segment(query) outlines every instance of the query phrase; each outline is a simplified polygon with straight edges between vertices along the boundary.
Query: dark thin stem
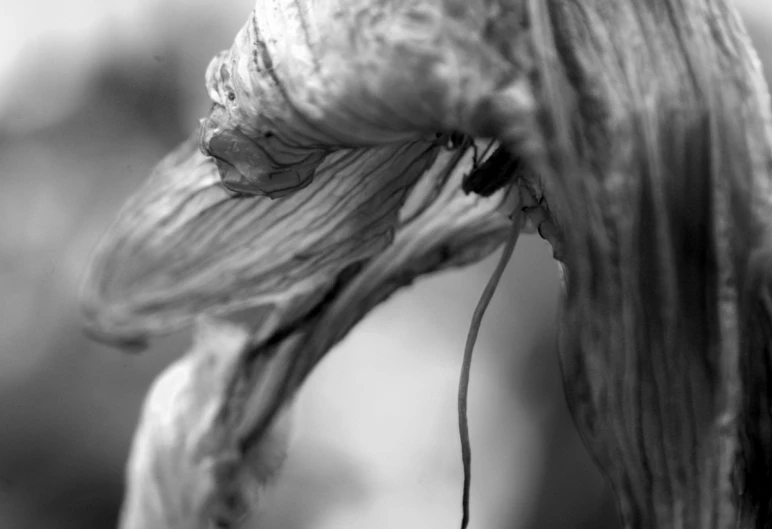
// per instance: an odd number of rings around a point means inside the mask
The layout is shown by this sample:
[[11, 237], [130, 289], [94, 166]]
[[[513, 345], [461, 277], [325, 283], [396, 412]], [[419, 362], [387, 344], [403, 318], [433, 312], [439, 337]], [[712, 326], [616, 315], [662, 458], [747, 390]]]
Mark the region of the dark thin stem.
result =
[[471, 451], [467, 412], [468, 392], [472, 355], [483, 316], [494, 294], [501, 277], [512, 255], [518, 239], [521, 227], [521, 209], [517, 208], [513, 215], [510, 235], [503, 249], [500, 259], [481, 296], [474, 313], [467, 338], [462, 364], [458, 393], [458, 415], [463, 469], [464, 475], [463, 488], [461, 529], [466, 529], [469, 521], [469, 507], [471, 476]]

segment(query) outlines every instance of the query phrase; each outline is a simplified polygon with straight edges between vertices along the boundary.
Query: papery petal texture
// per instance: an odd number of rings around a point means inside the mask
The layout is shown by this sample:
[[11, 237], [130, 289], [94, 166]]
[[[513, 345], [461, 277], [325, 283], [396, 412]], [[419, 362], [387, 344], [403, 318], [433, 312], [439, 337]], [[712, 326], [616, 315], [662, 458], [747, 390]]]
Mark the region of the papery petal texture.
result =
[[391, 241], [399, 210], [411, 186], [434, 162], [438, 149], [435, 145], [421, 141], [369, 149], [345, 149], [330, 154], [319, 167], [314, 184], [280, 200], [232, 194], [222, 187], [214, 162], [196, 150], [197, 140], [192, 137], [160, 163], [144, 186], [131, 198], [98, 247], [85, 282], [84, 299], [92, 331], [110, 338], [130, 340], [179, 328], [201, 312], [219, 313], [284, 302], [329, 280], [349, 264], [375, 254]]

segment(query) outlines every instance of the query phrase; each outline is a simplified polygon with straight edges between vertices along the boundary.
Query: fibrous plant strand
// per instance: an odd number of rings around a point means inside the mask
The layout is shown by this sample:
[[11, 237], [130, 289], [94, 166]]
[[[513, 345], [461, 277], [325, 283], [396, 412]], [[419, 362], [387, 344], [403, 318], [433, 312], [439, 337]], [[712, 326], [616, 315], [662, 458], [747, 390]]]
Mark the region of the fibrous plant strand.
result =
[[484, 315], [496, 290], [501, 277], [512, 255], [520, 234], [521, 226], [521, 209], [517, 208], [513, 214], [510, 234], [504, 247], [497, 266], [485, 287], [476, 307], [472, 319], [465, 346], [458, 391], [458, 415], [463, 471], [462, 516], [461, 529], [467, 529], [470, 517], [470, 510], [469, 506], [471, 478], [471, 447], [469, 436], [467, 409], [471, 364], [474, 347]]

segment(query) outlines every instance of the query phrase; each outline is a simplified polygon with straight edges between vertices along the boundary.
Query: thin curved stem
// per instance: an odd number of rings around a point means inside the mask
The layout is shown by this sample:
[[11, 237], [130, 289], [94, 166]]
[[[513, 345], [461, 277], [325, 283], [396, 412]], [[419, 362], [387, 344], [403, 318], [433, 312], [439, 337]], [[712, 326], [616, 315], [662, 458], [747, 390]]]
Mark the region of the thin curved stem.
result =
[[472, 355], [479, 330], [483, 317], [511, 257], [519, 237], [521, 226], [521, 208], [518, 207], [513, 214], [510, 234], [501, 254], [500, 259], [479, 300], [472, 318], [468, 334], [463, 358], [458, 391], [458, 417], [464, 478], [463, 482], [462, 513], [461, 529], [466, 529], [469, 523], [470, 511], [469, 506], [471, 478], [471, 450], [467, 412], [468, 393]]

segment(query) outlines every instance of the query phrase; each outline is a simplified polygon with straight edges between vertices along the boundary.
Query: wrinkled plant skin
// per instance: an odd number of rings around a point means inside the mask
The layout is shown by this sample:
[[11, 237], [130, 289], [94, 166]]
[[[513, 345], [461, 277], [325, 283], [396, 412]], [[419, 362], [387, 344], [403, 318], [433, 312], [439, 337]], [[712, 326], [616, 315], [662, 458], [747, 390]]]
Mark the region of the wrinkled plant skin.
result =
[[[433, 138], [452, 131], [499, 141], [523, 165], [520, 182], [549, 221], [569, 278], [561, 319], [561, 355], [570, 407], [587, 445], [614, 488], [625, 528], [767, 528], [772, 517], [772, 418], [766, 389], [770, 384], [772, 309], [768, 276], [772, 220], [772, 125], [768, 90], [741, 22], [728, 0], [527, 0], [495, 1], [261, 0], [231, 49], [213, 59], [206, 82], [215, 105], [196, 139], [204, 154], [193, 165], [204, 168], [177, 197], [147, 190], [128, 208], [98, 254], [89, 289], [95, 326], [114, 334], [160, 332], [189, 321], [196, 313], [269, 305], [253, 331], [259, 336], [228, 388], [250, 402], [221, 426], [245, 453], [270, 431], [271, 420], [346, 325], [325, 335], [320, 325], [362, 296], [377, 286], [358, 281], [373, 263], [381, 262], [380, 281], [391, 276], [382, 260], [399, 240], [409, 249], [419, 233], [401, 230], [396, 212], [411, 189], [423, 189], [426, 167], [440, 173], [447, 155]], [[276, 238], [255, 233], [272, 228], [271, 222], [208, 221], [250, 217], [238, 208], [269, 207], [257, 196], [299, 201], [278, 217], [290, 219], [283, 232], [302, 233], [327, 217], [341, 221], [314, 246], [314, 258], [331, 265], [306, 282], [291, 274], [306, 262]], [[384, 196], [395, 200], [376, 214], [334, 210], [342, 196], [378, 205]], [[383, 148], [390, 163], [354, 168], [342, 161], [351, 151], [368, 160]], [[420, 218], [438, 232], [451, 217], [429, 206]], [[362, 250], [362, 229], [383, 235], [381, 244]], [[170, 188], [187, 179], [176, 169], [167, 175]], [[363, 197], [352, 185], [384, 186]], [[263, 262], [279, 264], [265, 280]], [[157, 232], [176, 244], [153, 244]], [[480, 174], [466, 180], [485, 190]], [[238, 270], [236, 283], [220, 270]], [[347, 195], [328, 191], [348, 184]], [[387, 168], [397, 162], [411, 174]], [[192, 192], [205, 180], [208, 191]]]
[[[473, 136], [493, 136], [502, 118], [514, 118], [526, 128], [532, 124], [535, 105], [524, 84], [525, 66], [491, 46], [486, 36], [496, 15], [484, 2], [460, 3], [456, 6], [435, 1], [397, 1], [376, 5], [366, 0], [340, 0], [299, 4], [290, 1], [260, 2], [230, 49], [216, 56], [207, 69], [207, 87], [214, 106], [208, 118], [202, 121], [201, 150], [215, 157], [225, 185], [237, 191], [278, 197], [309, 184], [320, 159], [331, 149], [354, 146], [362, 147], [408, 141], [443, 131], [462, 130]], [[516, 42], [526, 22], [522, 5], [507, 15]]]

